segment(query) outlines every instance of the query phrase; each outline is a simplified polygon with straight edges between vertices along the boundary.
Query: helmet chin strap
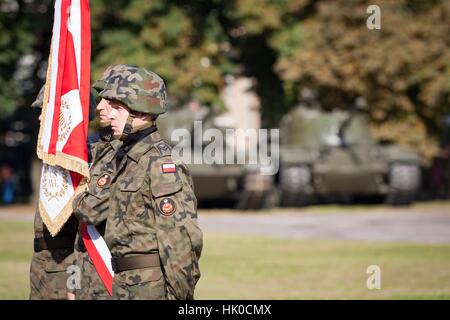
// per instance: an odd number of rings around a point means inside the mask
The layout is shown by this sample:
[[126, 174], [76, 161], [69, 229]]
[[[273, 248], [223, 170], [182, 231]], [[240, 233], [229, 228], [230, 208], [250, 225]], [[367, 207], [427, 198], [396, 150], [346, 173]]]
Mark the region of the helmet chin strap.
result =
[[135, 117], [135, 115], [131, 113], [129, 113], [127, 120], [122, 133], [119, 138], [121, 141], [125, 140], [128, 135], [132, 132], [132, 123]]

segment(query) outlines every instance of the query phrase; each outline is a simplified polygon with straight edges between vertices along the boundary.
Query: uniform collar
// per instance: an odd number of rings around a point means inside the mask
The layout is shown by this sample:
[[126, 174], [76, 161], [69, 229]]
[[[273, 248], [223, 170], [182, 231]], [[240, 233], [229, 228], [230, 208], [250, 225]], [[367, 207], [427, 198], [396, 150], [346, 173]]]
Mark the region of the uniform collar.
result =
[[111, 147], [116, 151], [121, 147], [122, 143], [122, 141], [118, 139], [113, 139], [115, 140], [111, 140], [110, 143]]
[[142, 155], [143, 155], [149, 151], [157, 142], [161, 141], [161, 137], [158, 131], [156, 130], [139, 141], [128, 151], [127, 155], [128, 157], [136, 162], [138, 162]]

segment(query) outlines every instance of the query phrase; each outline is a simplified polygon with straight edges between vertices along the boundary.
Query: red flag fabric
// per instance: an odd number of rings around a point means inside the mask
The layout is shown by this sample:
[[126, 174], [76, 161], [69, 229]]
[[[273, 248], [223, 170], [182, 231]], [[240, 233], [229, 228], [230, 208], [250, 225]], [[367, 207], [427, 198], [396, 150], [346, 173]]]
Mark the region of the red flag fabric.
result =
[[87, 179], [89, 179], [87, 140], [87, 134], [89, 118], [90, 60], [91, 43], [90, 28], [90, 12], [88, 0], [55, 0], [55, 7], [53, 31], [42, 114], [42, 120], [39, 133], [37, 153], [39, 158], [43, 160], [39, 205], [41, 217], [52, 235], [56, 235], [72, 213], [72, 200], [79, 193], [85, 190]]

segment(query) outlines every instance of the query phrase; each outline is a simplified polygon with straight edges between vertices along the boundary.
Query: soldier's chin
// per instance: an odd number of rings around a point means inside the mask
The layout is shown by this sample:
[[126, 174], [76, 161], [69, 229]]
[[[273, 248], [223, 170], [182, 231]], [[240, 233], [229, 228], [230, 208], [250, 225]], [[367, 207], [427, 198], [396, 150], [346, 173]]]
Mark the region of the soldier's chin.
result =
[[100, 114], [99, 121], [101, 123], [108, 123], [109, 125], [110, 121], [109, 118], [106, 116], [101, 116]]
[[104, 118], [100, 117], [99, 120], [99, 125], [103, 127], [109, 126], [111, 124], [108, 118]]
[[117, 138], [121, 136], [123, 131], [122, 130], [118, 130], [118, 128], [113, 126], [111, 128], [113, 132], [113, 137]]

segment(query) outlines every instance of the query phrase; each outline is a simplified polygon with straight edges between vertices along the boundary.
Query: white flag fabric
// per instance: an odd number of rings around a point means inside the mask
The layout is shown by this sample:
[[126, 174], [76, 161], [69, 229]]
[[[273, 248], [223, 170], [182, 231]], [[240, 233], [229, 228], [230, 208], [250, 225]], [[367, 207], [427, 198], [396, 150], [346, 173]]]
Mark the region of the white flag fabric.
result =
[[42, 120], [38, 138], [37, 154], [39, 158], [43, 160], [39, 206], [41, 216], [45, 224], [52, 235], [56, 235], [72, 213], [72, 199], [86, 188], [86, 183], [89, 178], [87, 141], [87, 134], [89, 118], [90, 64], [91, 37], [90, 32], [90, 12], [88, 0], [55, 0], [55, 7], [53, 31], [42, 113]]

